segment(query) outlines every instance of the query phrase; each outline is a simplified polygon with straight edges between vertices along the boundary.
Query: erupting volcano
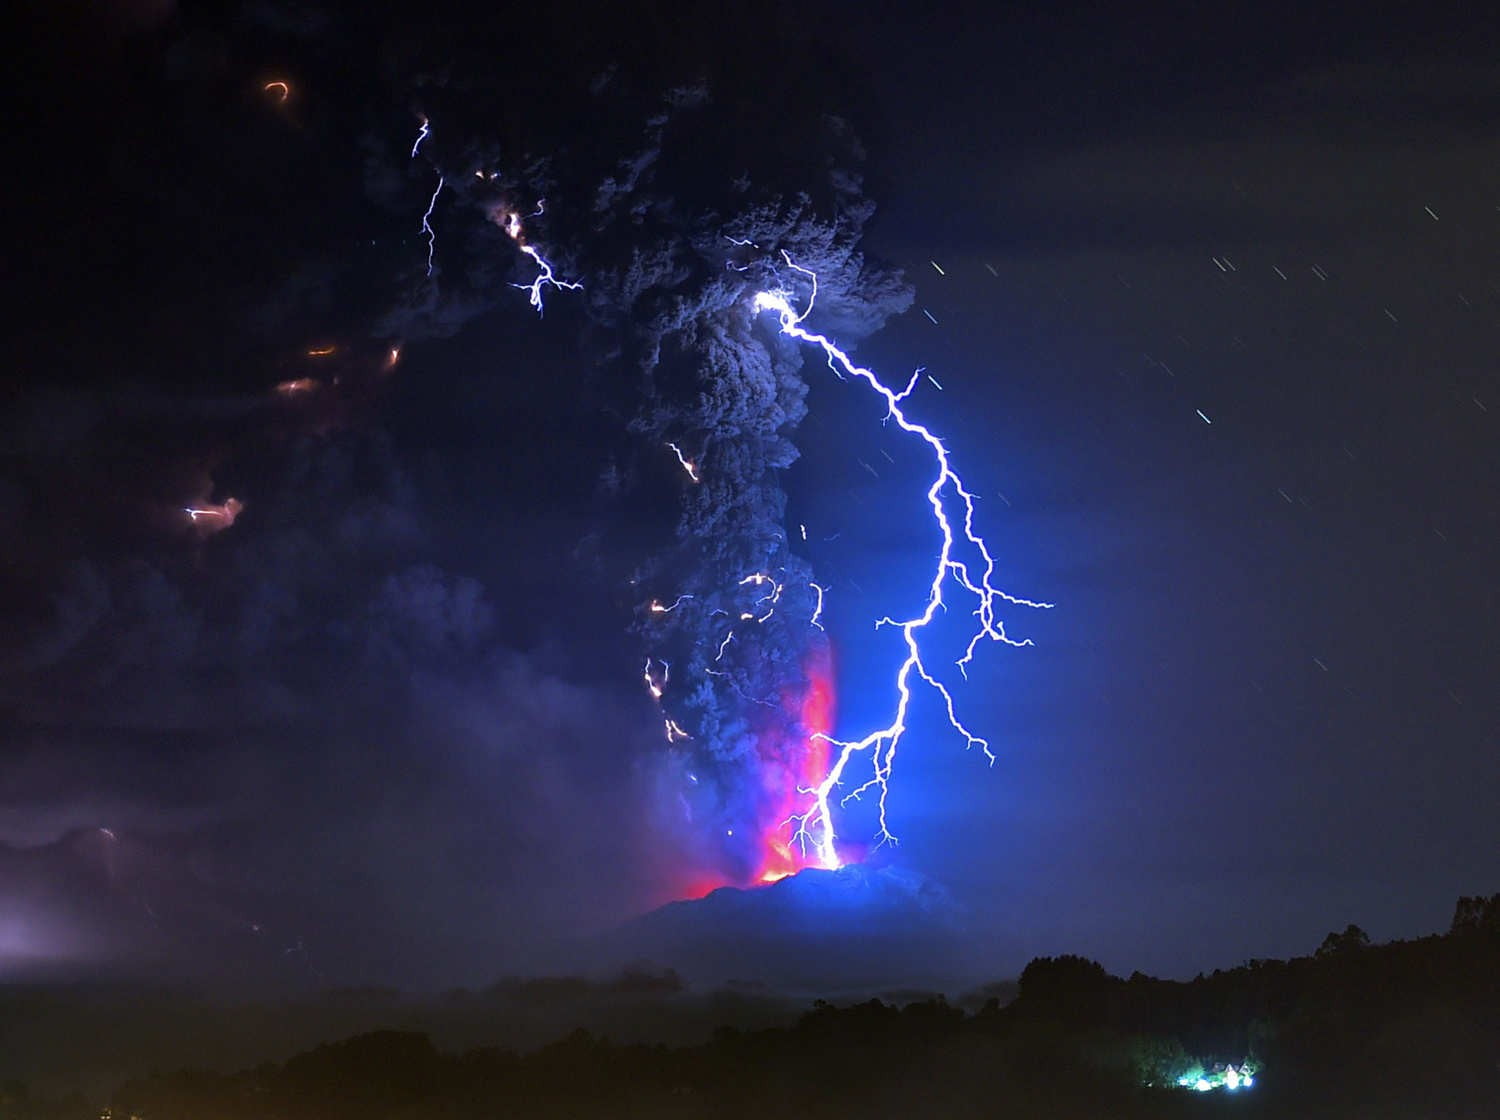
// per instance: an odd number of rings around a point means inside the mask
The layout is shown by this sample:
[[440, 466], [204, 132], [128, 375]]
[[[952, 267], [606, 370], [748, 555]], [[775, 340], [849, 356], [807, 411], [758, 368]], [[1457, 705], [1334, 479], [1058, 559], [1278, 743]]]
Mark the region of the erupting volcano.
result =
[[[753, 881], [769, 884], [810, 866], [828, 866], [820, 856], [797, 835], [794, 820], [809, 791], [815, 788], [829, 772], [829, 736], [833, 725], [836, 701], [831, 652], [826, 645], [814, 647], [805, 660], [806, 686], [802, 691], [788, 690], [782, 704], [797, 711], [801, 735], [798, 741], [764, 753], [786, 757], [789, 775], [768, 766], [770, 818], [760, 835], [761, 862]], [[835, 861], [829, 869], [837, 868], [841, 861]]]

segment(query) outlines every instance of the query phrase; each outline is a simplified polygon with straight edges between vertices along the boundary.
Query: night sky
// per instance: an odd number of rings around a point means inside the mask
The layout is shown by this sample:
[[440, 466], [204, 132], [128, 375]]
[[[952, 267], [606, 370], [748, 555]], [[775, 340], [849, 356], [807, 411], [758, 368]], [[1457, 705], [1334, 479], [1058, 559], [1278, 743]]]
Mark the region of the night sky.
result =
[[[651, 3], [601, 21], [576, 10], [136, 2], [52, 7], [26, 52], [12, 110], [12, 312], [0, 429], [0, 976], [131, 974], [225, 980], [265, 967], [328, 982], [481, 983], [674, 899], [742, 880], [754, 860], [721, 837], [765, 775], [717, 739], [708, 770], [662, 740], [663, 714], [641, 687], [643, 648], [704, 648], [692, 631], [653, 632], [632, 579], [688, 583], [769, 524], [828, 591], [824, 637], [769, 629], [746, 674], [795, 691], [807, 650], [831, 646], [840, 737], [889, 720], [900, 638], [872, 621], [920, 608], [937, 541], [922, 505], [931, 467], [821, 361], [735, 318], [734, 270], [676, 271], [666, 252], [739, 213], [761, 239], [800, 190], [809, 200], [780, 243], [827, 257], [826, 328], [897, 385], [925, 366], [908, 408], [941, 435], [972, 491], [1006, 591], [1057, 605], [1005, 613], [1022, 650], [985, 642], [965, 681], [947, 668], [966, 605], [935, 648], [967, 725], [992, 743], [993, 767], [920, 698], [890, 786], [891, 845], [869, 860], [942, 892], [971, 951], [962, 972], [1011, 974], [1032, 955], [1080, 951], [1116, 970], [1174, 975], [1303, 952], [1351, 921], [1381, 940], [1445, 928], [1454, 898], [1500, 884], [1500, 372], [1500, 65], [1500, 32], [1416, 12], [1393, 24], [1362, 8], [1184, 5], [1129, 19], [1110, 6], [997, 13], [987, 5], [773, 4], [729, 19]], [[693, 495], [661, 440], [710, 410], [754, 499], [727, 521]], [[550, 290], [541, 318], [513, 285], [535, 274], [487, 206], [549, 200], [533, 236], [585, 290]], [[780, 428], [705, 388], [746, 354]], [[464, 171], [433, 208], [435, 280], [419, 227], [438, 176]], [[876, 826], [867, 800], [839, 822], [855, 849]], [[728, 693], [678, 711], [734, 724]]]

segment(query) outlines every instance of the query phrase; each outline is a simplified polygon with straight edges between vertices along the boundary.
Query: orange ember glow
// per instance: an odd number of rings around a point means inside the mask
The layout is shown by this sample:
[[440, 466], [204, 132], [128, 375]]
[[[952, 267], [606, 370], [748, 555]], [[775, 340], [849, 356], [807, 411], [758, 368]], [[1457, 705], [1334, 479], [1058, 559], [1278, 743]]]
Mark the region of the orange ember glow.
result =
[[289, 83], [279, 80], [273, 80], [265, 83], [262, 88], [264, 92], [271, 93], [277, 95], [278, 103], [285, 103], [288, 99], [290, 95], [290, 87]]
[[796, 790], [813, 788], [825, 779], [829, 763], [829, 744], [819, 736], [829, 734], [834, 726], [835, 692], [831, 654], [826, 648], [812, 651], [804, 665], [808, 683], [801, 695], [789, 694], [783, 702], [798, 704], [800, 722], [805, 738], [798, 744], [789, 744], [789, 774], [783, 773], [775, 776], [781, 787], [775, 793], [772, 806], [775, 810], [763, 831], [761, 864], [754, 880], [766, 885], [820, 863], [810, 845], [806, 851], [792, 839], [796, 826], [788, 820], [794, 814], [806, 812], [809, 798]]
[[238, 499], [231, 497], [222, 503], [206, 503], [196, 506], [183, 507], [183, 511], [188, 517], [190, 522], [202, 533], [206, 535], [213, 534], [231, 526], [243, 508], [243, 504]]
[[399, 345], [388, 348], [385, 364], [385, 370], [392, 370], [397, 366], [401, 358], [401, 347]]
[[306, 355], [310, 357], [324, 357], [332, 355], [337, 352], [337, 347], [330, 345], [328, 346], [310, 348], [305, 351]]
[[318, 382], [310, 377], [279, 382], [275, 387], [275, 393], [284, 396], [294, 396], [303, 395], [313, 391], [318, 387]]

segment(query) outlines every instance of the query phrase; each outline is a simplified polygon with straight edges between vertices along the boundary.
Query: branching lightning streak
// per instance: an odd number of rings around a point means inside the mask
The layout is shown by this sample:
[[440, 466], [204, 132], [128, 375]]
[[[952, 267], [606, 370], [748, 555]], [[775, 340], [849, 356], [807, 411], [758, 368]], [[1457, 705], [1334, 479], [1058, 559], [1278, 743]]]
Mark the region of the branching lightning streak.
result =
[[580, 282], [561, 281], [555, 277], [552, 265], [532, 246], [522, 244], [520, 250], [535, 261], [539, 269], [539, 274], [530, 285], [512, 284], [517, 288], [529, 292], [529, 304], [538, 310], [539, 315], [544, 312], [542, 288], [549, 284], [560, 289], [573, 290], [581, 290], [583, 286]]
[[[887, 822], [888, 783], [901, 740], [907, 730], [913, 673], [941, 696], [950, 725], [965, 739], [968, 748], [979, 747], [993, 765], [996, 758], [987, 740], [971, 732], [958, 717], [951, 691], [927, 668], [919, 642], [920, 632], [946, 607], [944, 592], [950, 578], [976, 598], [977, 629], [957, 665], [963, 672], [980, 640], [987, 639], [1018, 647], [1034, 643], [1009, 637], [995, 614], [997, 602], [1046, 610], [1051, 604], [1014, 597], [993, 585], [996, 563], [985, 540], [974, 531], [975, 499], [953, 467], [944, 443], [926, 427], [908, 418], [900, 405], [916, 386], [921, 369], [899, 393], [885, 385], [873, 372], [854, 363], [833, 341], [800, 325], [811, 311], [817, 294], [817, 276], [782, 254], [787, 266], [809, 277], [811, 290], [806, 310], [798, 314], [783, 291], [761, 291], [754, 296], [755, 311], [775, 311], [783, 334], [821, 349], [834, 373], [866, 382], [887, 404], [886, 422], [893, 420], [904, 431], [922, 440], [932, 452], [938, 472], [926, 493], [942, 542], [924, 611], [905, 622], [883, 617], [876, 625], [901, 629], [907, 653], [894, 678], [899, 700], [891, 723], [856, 740], [839, 740], [822, 734], [818, 736], [840, 752], [821, 783], [799, 791], [812, 799], [807, 811], [789, 818], [795, 840], [805, 849], [810, 843], [825, 868], [841, 866], [829, 800], [856, 755], [869, 754], [872, 775], [840, 800], [840, 805], [878, 788], [878, 845], [897, 841]], [[978, 553], [979, 564], [955, 558], [955, 519], [961, 526], [962, 542]], [[948, 506], [953, 496], [963, 505], [958, 519]]]
[[[841, 866], [830, 802], [856, 755], [869, 757], [871, 775], [840, 799], [840, 806], [878, 788], [878, 844], [897, 842], [886, 817], [889, 781], [907, 724], [914, 674], [941, 697], [949, 723], [971, 748], [978, 746], [992, 764], [997, 760], [987, 740], [971, 732], [959, 718], [951, 691], [925, 664], [919, 634], [946, 608], [945, 591], [951, 581], [974, 597], [977, 626], [956, 666], [964, 675], [981, 639], [1018, 647], [1032, 645], [1031, 639], [1013, 640], [995, 614], [997, 603], [1045, 609], [1053, 604], [1015, 597], [993, 585], [996, 562], [986, 542], [974, 529], [975, 499], [951, 464], [945, 444], [926, 427], [908, 418], [901, 405], [914, 391], [926, 370], [917, 369], [900, 392], [887, 387], [871, 370], [857, 365], [834, 341], [803, 326], [817, 299], [817, 275], [782, 253], [787, 267], [808, 277], [811, 289], [805, 311], [794, 310], [784, 289], [760, 291], [752, 299], [755, 312], [775, 311], [782, 334], [820, 349], [836, 378], [862, 380], [887, 403], [886, 424], [893, 420], [902, 430], [920, 439], [931, 450], [938, 471], [926, 494], [942, 542], [923, 611], [910, 619], [881, 618], [875, 625], [900, 629], [907, 653], [894, 676], [898, 699], [891, 723], [856, 740], [841, 740], [817, 731], [814, 737], [838, 749], [837, 756], [818, 785], [797, 789], [810, 800], [805, 811], [787, 818], [793, 839], [806, 851], [810, 845], [823, 867]], [[545, 286], [577, 291], [583, 284], [558, 279], [551, 263], [527, 241], [520, 214], [507, 210], [490, 215], [539, 269], [532, 283], [511, 285], [528, 293], [528, 303], [542, 315]], [[739, 586], [771, 584], [771, 590], [753, 602], [756, 609], [770, 605], [763, 615], [742, 610], [738, 620], [762, 623], [771, 618], [785, 586], [764, 572], [743, 577]], [[663, 698], [670, 668], [661, 661], [659, 677], [648, 657], [643, 668], [644, 684], [655, 701]], [[429, 238], [428, 275], [432, 269], [435, 235], [429, 221], [445, 182], [441, 175], [421, 225]], [[693, 483], [701, 482], [696, 464], [674, 443], [667, 444]], [[825, 588], [811, 582], [817, 601], [809, 625], [821, 630]], [[680, 725], [664, 715], [665, 734], [671, 744], [690, 737]], [[719, 644], [713, 661], [720, 662], [736, 634], [731, 628]], [[653, 599], [649, 608], [654, 613], [670, 613], [684, 600], [682, 596], [668, 607]], [[978, 559], [957, 559], [955, 549], [961, 544]], [[426, 120], [412, 151], [414, 157], [427, 131]], [[962, 514], [950, 509], [955, 497], [962, 505]], [[737, 246], [754, 247], [751, 243], [729, 238]], [[938, 390], [943, 386], [929, 375], [927, 379]], [[545, 212], [541, 201], [532, 217]]]
[[440, 173], [437, 186], [432, 195], [427, 209], [422, 218], [421, 229], [428, 237], [428, 253], [426, 274], [430, 279], [433, 269], [433, 260], [435, 248], [435, 232], [430, 223], [437, 200], [445, 184], [445, 177]]
[[[555, 276], [553, 265], [541, 255], [538, 250], [527, 242], [520, 214], [512, 211], [505, 214], [502, 227], [523, 253], [532, 259], [538, 268], [538, 276], [529, 284], [512, 283], [512, 287], [528, 292], [528, 303], [538, 311], [539, 316], [544, 313], [543, 288], [548, 285], [561, 289], [573, 291], [583, 290], [583, 283], [561, 280]], [[537, 208], [529, 217], [541, 216], [545, 211], [545, 199], [540, 199]]]
[[421, 126], [410, 152], [410, 157], [415, 158], [423, 141], [430, 135], [430, 121], [425, 115], [421, 119]]

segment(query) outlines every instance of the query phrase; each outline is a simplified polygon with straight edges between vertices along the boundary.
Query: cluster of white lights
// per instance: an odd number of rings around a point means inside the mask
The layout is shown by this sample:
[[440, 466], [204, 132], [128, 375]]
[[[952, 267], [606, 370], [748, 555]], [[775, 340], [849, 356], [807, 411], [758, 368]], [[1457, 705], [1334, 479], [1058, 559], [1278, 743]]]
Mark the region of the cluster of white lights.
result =
[[1253, 1088], [1255, 1082], [1253, 1074], [1248, 1070], [1242, 1070], [1230, 1065], [1221, 1072], [1206, 1073], [1199, 1071], [1177, 1078], [1178, 1087], [1201, 1092], [1208, 1092], [1221, 1088], [1230, 1091]]

